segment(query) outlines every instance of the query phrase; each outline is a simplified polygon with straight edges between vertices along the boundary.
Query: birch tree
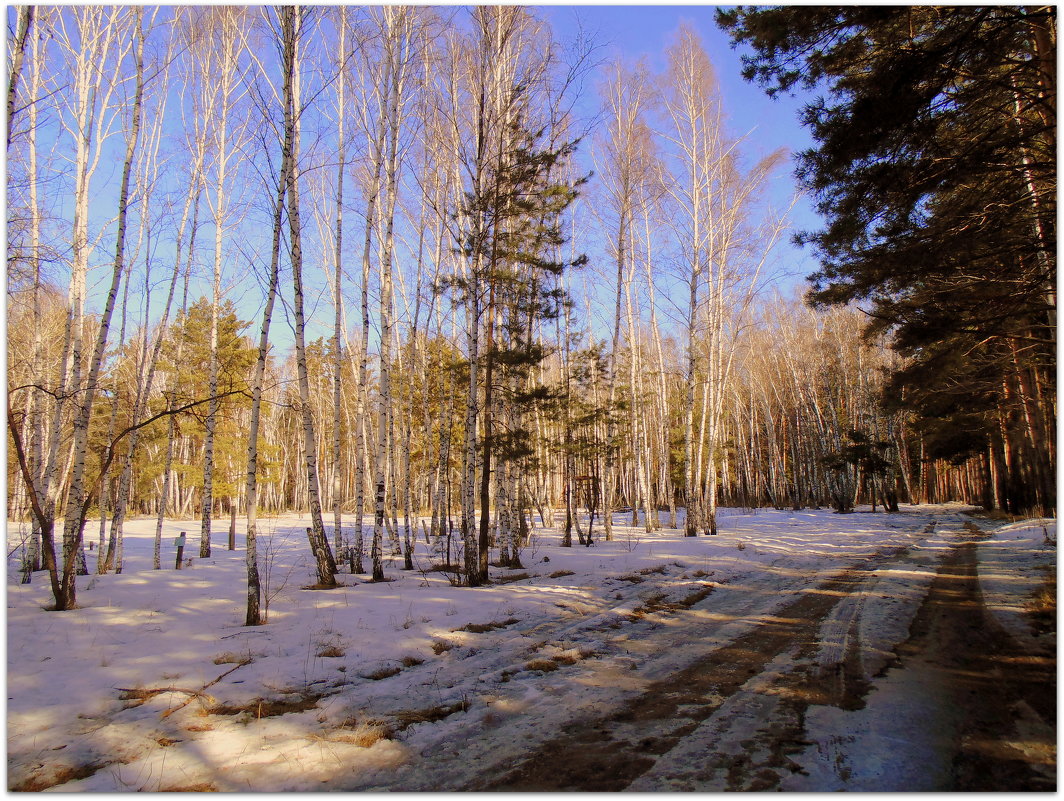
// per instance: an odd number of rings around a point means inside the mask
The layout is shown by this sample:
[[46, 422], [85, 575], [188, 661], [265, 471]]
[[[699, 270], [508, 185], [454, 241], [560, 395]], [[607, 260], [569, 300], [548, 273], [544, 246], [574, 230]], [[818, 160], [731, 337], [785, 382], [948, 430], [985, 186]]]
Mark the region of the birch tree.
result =
[[701, 527], [709, 534], [716, 534], [717, 458], [720, 446], [720, 428], [726, 381], [734, 354], [734, 335], [755, 296], [762, 267], [783, 228], [778, 218], [768, 231], [759, 231], [752, 242], [745, 238], [743, 229], [753, 211], [753, 201], [781, 154], [770, 154], [745, 174], [738, 165], [740, 141], [729, 137], [725, 129], [723, 104], [714, 69], [692, 29], [681, 25], [676, 42], [668, 50], [669, 65], [662, 98], [669, 131], [664, 134], [674, 152], [676, 171], [669, 192], [676, 209], [675, 230], [684, 268], [683, 278], [688, 290], [685, 325], [684, 490], [686, 509], [685, 534], [693, 537]]
[[[294, 70], [284, 70], [281, 104], [284, 118], [279, 169], [272, 212], [272, 233], [267, 291], [260, 330], [257, 356], [251, 385], [252, 399], [249, 425], [245, 498], [247, 523], [246, 546], [247, 597], [245, 625], [253, 626], [262, 624], [261, 597], [262, 589], [258, 556], [258, 482], [259, 434], [263, 391], [269, 348], [269, 334], [274, 306], [279, 288], [279, 274], [284, 205], [292, 159], [295, 130], [293, 126], [295, 81]], [[283, 19], [281, 25], [282, 36], [287, 32], [286, 23]], [[289, 47], [287, 39], [282, 39], [282, 48]]]
[[377, 445], [375, 469], [375, 508], [373, 537], [371, 546], [372, 576], [375, 581], [383, 580], [382, 543], [386, 497], [386, 470], [389, 459], [394, 459], [394, 454], [389, 454], [389, 432], [393, 403], [391, 381], [391, 353], [393, 333], [393, 280], [394, 230], [399, 174], [401, 168], [399, 139], [403, 121], [413, 57], [415, 12], [412, 8], [386, 7], [381, 8], [384, 57], [388, 65], [385, 71], [389, 78], [384, 106], [384, 126], [386, 150], [384, 161], [385, 196], [380, 221], [379, 257], [380, 305], [380, 358], [377, 415]]
[[[121, 467], [111, 523], [109, 542], [106, 556], [101, 552], [100, 557], [107, 569], [114, 567], [118, 573], [122, 571], [122, 531], [128, 505], [141, 422], [146, 415], [180, 273], [180, 247], [172, 269], [161, 316], [155, 329], [154, 341], [149, 343], [152, 307], [150, 302], [152, 285], [151, 263], [152, 237], [154, 230], [151, 212], [154, 189], [158, 185], [161, 168], [159, 157], [166, 114], [169, 70], [173, 59], [174, 38], [169, 38], [166, 47], [148, 64], [151, 75], [151, 124], [138, 171], [135, 203], [140, 208], [137, 252], [144, 251], [143, 268], [143, 311], [137, 360], [138, 369], [134, 383], [134, 407], [131, 418], [132, 431], [129, 435]], [[156, 11], [148, 21], [148, 36], [155, 25]], [[130, 283], [127, 279], [126, 288], [127, 294]]]
[[[72, 449], [74, 454], [64, 522], [64, 564], [62, 576], [58, 583], [53, 579], [57, 610], [72, 609], [76, 604], [75, 563], [81, 547], [84, 525], [92, 490], [85, 482], [88, 431], [96, 391], [106, 349], [111, 318], [125, 266], [127, 221], [130, 177], [139, 140], [144, 82], [143, 71], [144, 31], [141, 9], [136, 9], [131, 13], [132, 21], [115, 9], [106, 23], [111, 35], [120, 40], [122, 32], [129, 36], [129, 44], [134, 48], [135, 80], [130, 129], [127, 133], [118, 203], [118, 219], [115, 253], [110, 286], [100, 318], [97, 334], [74, 424]], [[121, 54], [121, 63], [129, 49]]]
[[215, 466], [214, 454], [217, 419], [219, 409], [218, 392], [219, 361], [218, 354], [218, 312], [222, 291], [221, 282], [226, 230], [229, 223], [229, 192], [232, 181], [231, 162], [241, 145], [243, 134], [235, 111], [240, 98], [240, 58], [245, 46], [244, 13], [240, 8], [224, 6], [206, 9], [198, 21], [203, 26], [198, 43], [198, 80], [202, 98], [200, 109], [214, 159], [213, 170], [205, 195], [209, 204], [214, 230], [212, 310], [210, 337], [209, 391], [211, 399], [206, 418], [199, 557], [205, 558], [211, 555], [211, 520], [214, 503], [213, 489]]
[[324, 528], [319, 490], [315, 429], [310, 407], [310, 390], [306, 361], [302, 229], [299, 193], [299, 164], [300, 118], [303, 109], [300, 95], [299, 70], [301, 44], [306, 35], [309, 14], [304, 7], [285, 6], [280, 11], [281, 70], [285, 81], [291, 81], [291, 103], [285, 106], [285, 122], [286, 140], [290, 149], [290, 166], [286, 179], [285, 191], [289, 228], [289, 249], [293, 277], [295, 349], [305, 455], [305, 471], [311, 518], [308, 536], [317, 569], [319, 586], [335, 587], [335, 563]]
[[[636, 379], [637, 363], [636, 335], [631, 302], [631, 290], [634, 268], [634, 234], [635, 214], [645, 197], [654, 166], [651, 133], [645, 119], [649, 89], [642, 64], [630, 71], [618, 62], [610, 67], [603, 89], [606, 131], [599, 148], [599, 174], [616, 228], [608, 234], [616, 265], [613, 335], [608, 374], [609, 388], [609, 408], [614, 409], [617, 399], [622, 335], [627, 332], [627, 349], [629, 364], [629, 436], [633, 439], [631, 451], [634, 458], [638, 497], [629, 499], [635, 521], [639, 499], [646, 496], [643, 474], [643, 447], [637, 415]], [[617, 481], [615, 459], [610, 458], [607, 463], [603, 495], [603, 511], [606, 539], [612, 539], [613, 489]], [[608, 419], [607, 441], [612, 444], [616, 438], [616, 415], [611, 413]]]

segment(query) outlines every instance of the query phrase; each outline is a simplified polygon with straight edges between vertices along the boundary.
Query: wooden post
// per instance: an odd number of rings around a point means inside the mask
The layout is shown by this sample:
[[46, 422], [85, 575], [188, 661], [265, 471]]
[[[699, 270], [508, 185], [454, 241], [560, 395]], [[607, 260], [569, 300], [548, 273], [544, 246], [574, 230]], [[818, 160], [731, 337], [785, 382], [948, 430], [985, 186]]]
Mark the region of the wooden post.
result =
[[175, 570], [180, 570], [182, 561], [184, 547], [186, 538], [186, 532], [181, 532], [179, 536], [175, 540], [175, 544], [177, 547], [175, 565]]
[[231, 517], [229, 531], [228, 550], [233, 551], [235, 549], [236, 518], [237, 514], [236, 503], [232, 498], [230, 503], [231, 513]]

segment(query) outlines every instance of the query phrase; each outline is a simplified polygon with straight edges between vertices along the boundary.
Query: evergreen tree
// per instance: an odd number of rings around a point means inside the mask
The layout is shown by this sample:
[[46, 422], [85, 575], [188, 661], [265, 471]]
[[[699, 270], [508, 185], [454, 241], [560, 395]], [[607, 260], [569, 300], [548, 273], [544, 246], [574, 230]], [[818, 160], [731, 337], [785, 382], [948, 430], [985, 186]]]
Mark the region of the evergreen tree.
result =
[[461, 217], [477, 222], [467, 231], [461, 246], [474, 268], [469, 280], [454, 283], [465, 292], [482, 293], [485, 330], [480, 358], [483, 364], [484, 394], [482, 417], [480, 494], [481, 514], [475, 554], [466, 553], [467, 579], [474, 586], [487, 581], [492, 469], [495, 458], [515, 461], [531, 456], [523, 416], [536, 403], [546, 399], [546, 389], [532, 385], [532, 370], [548, 353], [537, 337], [539, 323], [557, 316], [565, 297], [555, 281], [568, 267], [584, 265], [586, 256], [567, 259], [559, 255], [566, 241], [563, 217], [586, 179], [567, 180], [559, 174], [576, 147], [577, 142], [551, 143], [544, 128], [531, 129], [520, 117], [509, 124], [507, 140], [512, 144], [487, 169], [486, 179], [466, 195]]
[[826, 227], [798, 235], [798, 241], [812, 245], [820, 260], [810, 299], [817, 304], [869, 303], [872, 333], [888, 332], [905, 361], [893, 374], [887, 395], [915, 414], [938, 456], [960, 458], [990, 452], [1008, 476], [1004, 503], [1014, 509], [1054, 506], [1055, 290], [1055, 10], [1051, 7], [853, 7], [740, 9], [718, 12], [718, 22], [755, 53], [744, 58], [746, 76], [776, 94], [800, 85], [827, 89], [802, 115], [818, 145], [799, 156], [798, 177], [815, 195]]

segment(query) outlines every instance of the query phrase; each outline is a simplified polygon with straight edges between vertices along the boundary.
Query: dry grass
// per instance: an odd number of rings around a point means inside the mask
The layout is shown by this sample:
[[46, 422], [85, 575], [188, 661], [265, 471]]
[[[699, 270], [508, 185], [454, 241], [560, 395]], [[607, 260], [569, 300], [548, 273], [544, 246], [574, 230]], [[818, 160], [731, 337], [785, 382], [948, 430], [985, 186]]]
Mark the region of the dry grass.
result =
[[408, 655], [401, 658], [401, 663], [405, 668], [414, 667], [423, 663], [425, 660], [412, 656]]
[[530, 574], [526, 572], [516, 574], [503, 576], [497, 576], [493, 578], [493, 582], [497, 584], [504, 584], [518, 581], [530, 578]]
[[532, 660], [525, 664], [525, 669], [531, 671], [551, 672], [557, 670], [559, 666], [557, 662], [553, 659], [547, 659], [542, 658]]
[[446, 563], [439, 563], [430, 566], [426, 572], [439, 572], [460, 574], [465, 572], [463, 567], [459, 565]]
[[397, 666], [383, 665], [370, 673], [360, 674], [364, 678], [375, 681], [385, 679], [398, 674], [401, 672], [401, 668]]
[[468, 701], [464, 700], [447, 705], [441, 705], [413, 710], [405, 710], [395, 713], [395, 718], [399, 721], [401, 730], [418, 723], [429, 723], [436, 722], [456, 713], [466, 711], [469, 707]]
[[189, 785], [169, 785], [165, 787], [159, 788], [158, 792], [217, 792], [217, 788], [213, 785], [209, 783], [197, 783]]
[[225, 652], [213, 658], [213, 663], [217, 665], [228, 664], [249, 664], [253, 661], [249, 653], [242, 654], [237, 654], [233, 652]]
[[1044, 634], [1056, 631], [1056, 611], [1057, 581], [1055, 572], [1052, 567], [1044, 567], [1046, 575], [1042, 584], [1027, 602], [1025, 608], [1031, 617], [1033, 626], [1039, 633]]
[[126, 709], [137, 707], [159, 694], [171, 691], [172, 688], [138, 688], [118, 688], [120, 691], [118, 696], [120, 700], [133, 702], [126, 705]]
[[493, 630], [500, 629], [519, 622], [517, 618], [510, 617], [504, 621], [495, 621], [483, 624], [478, 624], [472, 623], [454, 630], [455, 631], [464, 631], [472, 633], [485, 633]]
[[344, 649], [334, 644], [330, 644], [321, 647], [316, 653], [316, 656], [320, 658], [337, 658], [345, 656], [345, 653]]
[[325, 741], [349, 744], [365, 748], [369, 748], [378, 742], [388, 739], [386, 726], [374, 723], [356, 723], [350, 728], [343, 727], [337, 731], [329, 733], [324, 737]]
[[209, 713], [216, 715], [236, 715], [244, 713], [256, 719], [306, 711], [315, 708], [322, 695], [318, 694], [300, 695], [293, 699], [266, 699], [258, 698], [245, 705], [217, 705], [210, 708]]
[[432, 643], [432, 650], [435, 655], [440, 655], [454, 648], [455, 644], [439, 640], [437, 640]]
[[659, 593], [646, 598], [645, 603], [633, 609], [632, 614], [634, 617], [641, 618], [648, 614], [670, 608], [665, 600], [666, 596]]
[[575, 575], [574, 571], [564, 570], [560, 570], [549, 574], [549, 578], [555, 579], [568, 576]]
[[9, 792], [38, 792], [70, 782], [90, 777], [112, 762], [99, 762], [82, 765], [70, 766], [64, 765], [55, 767], [44, 776], [35, 775], [17, 784], [9, 786]]
[[664, 575], [667, 569], [666, 565], [663, 564], [655, 567], [645, 568], [638, 571], [639, 574], [644, 576], [654, 574], [659, 574]]

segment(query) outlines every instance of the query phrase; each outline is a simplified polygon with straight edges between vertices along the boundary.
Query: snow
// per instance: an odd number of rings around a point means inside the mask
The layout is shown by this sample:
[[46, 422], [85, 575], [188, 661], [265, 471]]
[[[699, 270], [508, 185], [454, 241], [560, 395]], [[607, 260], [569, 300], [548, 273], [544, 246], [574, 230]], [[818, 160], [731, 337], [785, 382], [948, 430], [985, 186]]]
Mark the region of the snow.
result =
[[981, 527], [993, 530], [993, 539], [980, 543], [978, 550], [980, 584], [987, 606], [1010, 635], [1023, 642], [1028, 651], [1056, 654], [1056, 632], [1041, 636], [1032, 630], [1026, 619], [1026, 603], [1047, 579], [1056, 575], [1056, 522], [1054, 518], [1025, 520], [995, 526], [980, 520]]
[[[246, 585], [242, 533], [233, 552], [224, 549], [229, 521], [217, 521], [212, 556], [175, 571], [173, 537], [189, 531], [186, 558], [197, 554], [195, 521], [166, 522], [162, 571], [151, 570], [154, 520], [132, 520], [125, 526], [125, 572], [79, 578], [79, 609], [63, 613], [44, 611], [51, 599], [45, 572], [22, 586], [18, 563], [19, 524], [8, 523], [8, 788], [96, 791], [187, 789], [275, 791], [456, 788], [514, 760], [583, 715], [602, 714], [705, 653], [749, 631], [797, 596], [847, 567], [874, 558], [874, 574], [823, 621], [819, 659], [837, 662], [856, 619], [863, 673], [872, 677], [891, 659], [892, 647], [903, 640], [941, 557], [961, 529], [963, 507], [906, 507], [902, 514], [721, 510], [719, 536], [688, 538], [669, 528], [652, 534], [627, 527], [628, 515], [617, 515], [614, 541], [562, 549], [557, 530], [538, 528], [520, 571], [492, 569], [493, 579], [527, 573], [529, 578], [473, 589], [452, 586], [445, 575], [428, 569], [433, 560], [423, 540], [417, 545], [415, 572], [403, 572], [401, 557], [387, 560], [385, 584], [341, 572], [343, 587], [328, 591], [304, 589], [316, 581], [305, 535], [306, 516], [288, 515], [260, 521], [260, 546], [269, 551], [269, 623], [252, 629], [243, 626]], [[978, 549], [989, 602], [1013, 631], [1024, 630], [1023, 607], [1043, 576], [1037, 565], [1055, 566], [1055, 548], [1046, 543], [1041, 524], [1055, 540], [1055, 521], [1000, 526]], [[742, 693], [725, 702], [735, 708], [728, 742], [738, 742], [773, 702], [771, 695]], [[683, 764], [684, 745], [663, 756], [631, 789], [669, 789]], [[757, 679], [763, 683], [787, 667], [784, 653]]]

